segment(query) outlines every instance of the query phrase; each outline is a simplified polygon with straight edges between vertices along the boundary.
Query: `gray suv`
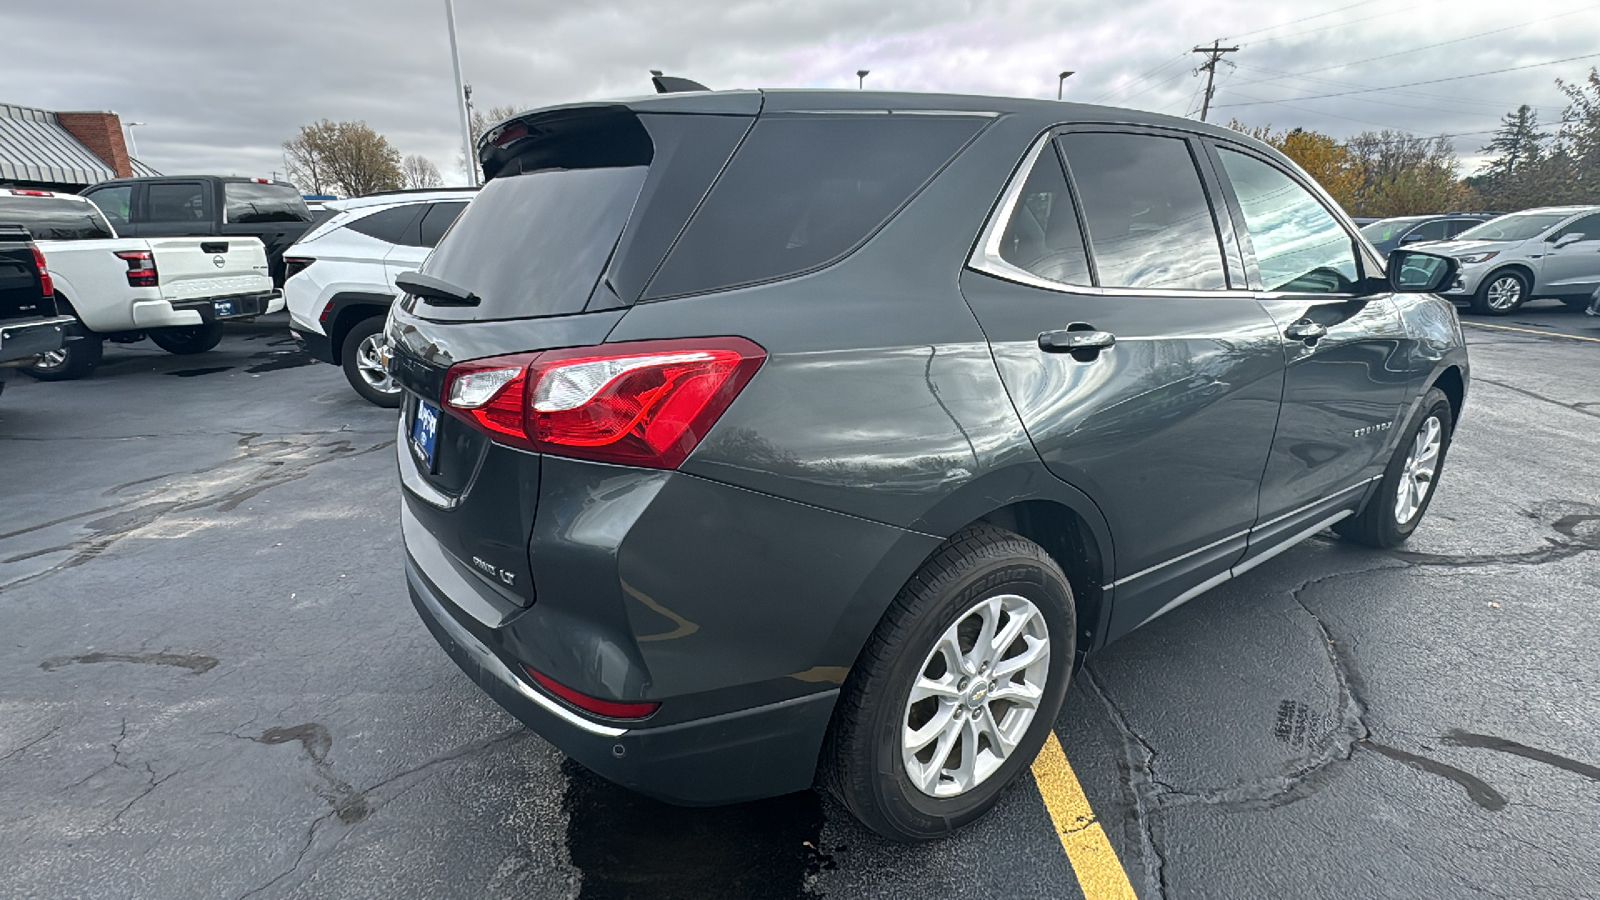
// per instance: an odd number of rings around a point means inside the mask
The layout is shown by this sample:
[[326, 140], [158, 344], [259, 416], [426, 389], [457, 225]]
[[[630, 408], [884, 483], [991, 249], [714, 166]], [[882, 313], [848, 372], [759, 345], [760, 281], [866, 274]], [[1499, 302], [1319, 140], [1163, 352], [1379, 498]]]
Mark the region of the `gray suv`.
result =
[[535, 110], [498, 124], [479, 145], [487, 183], [419, 272], [403, 275], [388, 325], [392, 372], [407, 392], [397, 429], [406, 576], [414, 606], [444, 649], [489, 695], [571, 757], [619, 783], [678, 804], [729, 803], [826, 785], [873, 830], [900, 840], [934, 839], [980, 816], [1029, 764], [1054, 727], [1077, 662], [1122, 635], [1325, 529], [1380, 548], [1406, 540], [1428, 508], [1468, 386], [1468, 361], [1452, 306], [1430, 293], [1455, 277], [1453, 259], [1401, 249], [1385, 264], [1306, 174], [1269, 147], [1227, 129], [1127, 110], [1017, 99], [850, 91], [694, 92]]
[[1570, 206], [1533, 209], [1502, 216], [1462, 232], [1452, 241], [1414, 245], [1428, 252], [1453, 256], [1462, 264], [1458, 279], [1443, 293], [1447, 298], [1482, 314], [1507, 315], [1531, 298], [1552, 297], [1579, 311], [1585, 308], [1600, 285], [1600, 206]]

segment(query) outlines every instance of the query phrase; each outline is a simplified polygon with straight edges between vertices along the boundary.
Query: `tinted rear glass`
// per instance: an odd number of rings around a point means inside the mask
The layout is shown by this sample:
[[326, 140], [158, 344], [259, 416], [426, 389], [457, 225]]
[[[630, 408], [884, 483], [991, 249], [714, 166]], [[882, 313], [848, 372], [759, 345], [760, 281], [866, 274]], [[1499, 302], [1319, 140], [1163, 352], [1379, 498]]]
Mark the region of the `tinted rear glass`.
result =
[[232, 223], [311, 222], [311, 214], [303, 199], [296, 189], [288, 185], [266, 184], [251, 182], [230, 182], [224, 184], [226, 221]]
[[1415, 218], [1396, 218], [1394, 219], [1385, 219], [1374, 222], [1360, 228], [1361, 234], [1374, 243], [1380, 243], [1398, 238], [1414, 225], [1423, 220]]
[[649, 287], [646, 299], [710, 291], [793, 275], [835, 261], [865, 240], [895, 213], [987, 123], [986, 118], [871, 114], [771, 116], [759, 119]]
[[411, 204], [378, 211], [362, 217], [345, 226], [350, 230], [393, 244], [399, 244], [404, 242], [408, 228], [422, 209], [422, 204]]
[[79, 240], [109, 238], [114, 236], [97, 206], [85, 200], [49, 197], [20, 197], [12, 195], [0, 195], [0, 224], [21, 226], [28, 231], [34, 240]]
[[570, 314], [582, 311], [629, 216], [649, 167], [643, 166], [545, 170], [494, 178], [485, 185], [430, 257], [422, 271], [478, 294], [482, 302], [475, 308], [438, 307], [418, 303], [416, 313], [432, 319], [496, 319]]
[[436, 246], [450, 226], [467, 206], [467, 201], [433, 203], [420, 223], [419, 244], [429, 248]]

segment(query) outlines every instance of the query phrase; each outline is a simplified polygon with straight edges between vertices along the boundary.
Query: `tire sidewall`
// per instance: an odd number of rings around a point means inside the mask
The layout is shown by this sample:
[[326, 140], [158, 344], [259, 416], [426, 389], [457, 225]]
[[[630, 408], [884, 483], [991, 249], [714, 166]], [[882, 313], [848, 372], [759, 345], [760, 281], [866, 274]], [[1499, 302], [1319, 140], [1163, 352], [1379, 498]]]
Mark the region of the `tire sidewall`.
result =
[[211, 350], [220, 343], [223, 333], [222, 323], [214, 322], [209, 324], [186, 326], [153, 330], [149, 332], [152, 341], [164, 350], [175, 355], [191, 355]]
[[102, 340], [95, 336], [81, 336], [67, 342], [62, 346], [67, 355], [62, 365], [53, 367], [42, 367], [38, 364], [22, 369], [30, 376], [41, 381], [63, 381], [83, 378], [90, 374], [100, 361], [103, 350]]
[[[1473, 304], [1475, 311], [1485, 314], [1499, 316], [1508, 315], [1520, 309], [1527, 301], [1531, 287], [1527, 278], [1514, 270], [1506, 269], [1492, 273], [1484, 279], [1477, 292]], [[1488, 299], [1489, 288], [1495, 282], [1508, 277], [1516, 280], [1520, 286], [1521, 291], [1517, 300], [1511, 307], [1504, 309], [1496, 309], [1491, 306]]]
[[[1383, 478], [1380, 482], [1380, 493], [1371, 501], [1381, 504], [1383, 536], [1391, 545], [1400, 543], [1412, 533], [1424, 518], [1435, 495], [1452, 440], [1454, 424], [1452, 409], [1447, 397], [1435, 388], [1429, 390], [1402, 436]], [[1433, 478], [1426, 496], [1413, 516], [1405, 523], [1397, 522], [1395, 512], [1395, 501], [1410, 449], [1423, 424], [1431, 416], [1439, 417], [1442, 427], [1441, 444]]]
[[[1072, 671], [1076, 632], [1071, 591], [1059, 572], [1031, 558], [983, 559], [962, 575], [910, 629], [904, 652], [875, 687], [879, 694], [869, 714], [871, 745], [878, 776], [874, 781], [881, 807], [898, 828], [913, 837], [947, 833], [981, 816], [998, 801], [1000, 795], [1024, 767], [1029, 767], [1059, 713]], [[935, 798], [923, 793], [909, 779], [901, 754], [901, 730], [913, 682], [939, 636], [983, 597], [1009, 593], [1020, 595], [1034, 603], [1046, 621], [1051, 643], [1048, 681], [1038, 709], [1024, 737], [997, 771], [966, 794], [951, 798]]]
[[385, 318], [381, 316], [371, 316], [355, 324], [346, 334], [341, 345], [341, 366], [349, 384], [363, 399], [382, 408], [396, 408], [401, 404], [402, 392], [398, 390], [392, 393], [386, 394], [372, 388], [361, 375], [359, 367], [359, 347], [366, 337], [381, 332]]

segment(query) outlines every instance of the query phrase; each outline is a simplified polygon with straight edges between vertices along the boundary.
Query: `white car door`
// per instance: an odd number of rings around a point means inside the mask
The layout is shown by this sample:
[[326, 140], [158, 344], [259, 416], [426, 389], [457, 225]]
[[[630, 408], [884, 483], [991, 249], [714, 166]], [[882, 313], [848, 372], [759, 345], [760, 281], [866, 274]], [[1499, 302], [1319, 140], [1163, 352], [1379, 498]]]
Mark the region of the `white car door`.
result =
[[1565, 225], [1547, 238], [1538, 293], [1542, 295], [1565, 296], [1590, 296], [1600, 285], [1600, 212], [1585, 216]]

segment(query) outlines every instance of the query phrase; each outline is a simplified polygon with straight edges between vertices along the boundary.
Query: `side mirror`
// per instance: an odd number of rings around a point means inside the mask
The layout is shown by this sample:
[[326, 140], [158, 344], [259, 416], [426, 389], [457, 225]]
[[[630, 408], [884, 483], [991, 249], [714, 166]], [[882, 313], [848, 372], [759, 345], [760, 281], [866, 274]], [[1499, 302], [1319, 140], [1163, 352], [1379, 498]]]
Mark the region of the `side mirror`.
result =
[[1442, 290], [1454, 283], [1459, 270], [1459, 262], [1452, 257], [1411, 250], [1394, 250], [1388, 257], [1387, 268], [1389, 289], [1399, 293], [1434, 293]]
[[1554, 248], [1561, 248], [1586, 239], [1586, 234], [1575, 232], [1570, 232], [1562, 235], [1553, 242]]
[[1416, 232], [1413, 232], [1403, 237], [1400, 241], [1401, 245], [1417, 243], [1427, 240], [1426, 237]]

